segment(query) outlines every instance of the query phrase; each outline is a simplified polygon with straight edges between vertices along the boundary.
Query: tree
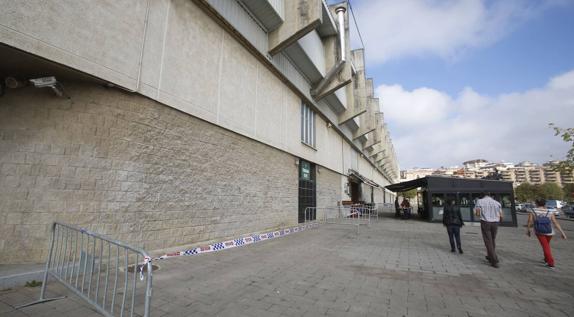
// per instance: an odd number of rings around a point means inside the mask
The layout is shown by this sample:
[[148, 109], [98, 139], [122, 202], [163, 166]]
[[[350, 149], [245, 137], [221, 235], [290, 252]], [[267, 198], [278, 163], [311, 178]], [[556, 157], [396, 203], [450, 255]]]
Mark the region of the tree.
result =
[[515, 196], [518, 201], [523, 202], [529, 202], [534, 201], [537, 197], [538, 199], [538, 190], [535, 185], [533, 185], [529, 183], [523, 183], [521, 184], [515, 188]]
[[417, 193], [417, 189], [412, 189], [408, 191], [402, 193], [402, 196], [406, 198], [411, 199], [415, 197]]
[[567, 183], [563, 185], [563, 191], [564, 197], [563, 195], [564, 200], [570, 201], [574, 201], [574, 183]]
[[566, 155], [565, 160], [561, 161], [554, 166], [554, 170], [558, 171], [562, 173], [571, 173], [574, 169], [574, 128], [561, 128], [556, 126], [552, 123], [548, 124], [555, 131], [555, 136], [559, 136], [566, 142], [572, 144]]
[[563, 197], [563, 191], [561, 187], [558, 184], [554, 183], [545, 183], [541, 185], [539, 185], [539, 192], [540, 198], [543, 198], [547, 200], [550, 199], [554, 199], [561, 200]]

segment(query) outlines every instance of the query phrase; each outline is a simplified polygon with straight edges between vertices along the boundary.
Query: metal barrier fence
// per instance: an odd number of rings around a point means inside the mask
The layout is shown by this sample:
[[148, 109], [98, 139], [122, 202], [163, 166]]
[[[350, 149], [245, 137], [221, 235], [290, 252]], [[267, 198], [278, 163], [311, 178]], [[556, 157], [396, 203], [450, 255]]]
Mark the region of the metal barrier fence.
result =
[[357, 227], [357, 234], [359, 234], [359, 229], [360, 225], [369, 225], [373, 215], [377, 213], [376, 208], [363, 205], [344, 205], [346, 206], [324, 207], [307, 207], [305, 210], [305, 222], [310, 222], [317, 221], [321, 223], [330, 224], [353, 225]]
[[395, 208], [393, 203], [376, 203], [375, 206], [377, 210], [377, 214], [386, 213], [395, 213]]
[[[152, 291], [152, 266], [149, 255], [145, 251], [78, 227], [56, 222], [52, 227], [49, 254], [46, 266], [39, 300], [19, 307], [23, 307], [62, 298], [46, 298], [46, 289], [49, 275], [54, 278], [74, 293], [92, 305], [99, 312], [105, 316], [133, 316], [137, 305], [138, 315], [149, 316]], [[145, 292], [137, 291], [137, 285], [145, 283]], [[141, 304], [145, 305], [141, 312]]]

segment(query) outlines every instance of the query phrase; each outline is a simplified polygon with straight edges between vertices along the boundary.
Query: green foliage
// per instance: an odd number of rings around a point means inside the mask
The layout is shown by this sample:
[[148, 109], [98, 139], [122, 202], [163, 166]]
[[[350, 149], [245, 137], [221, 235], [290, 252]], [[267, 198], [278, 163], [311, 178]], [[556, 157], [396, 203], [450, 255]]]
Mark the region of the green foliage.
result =
[[574, 183], [568, 183], [563, 185], [563, 191], [564, 197], [563, 195], [564, 200], [570, 201], [568, 202], [574, 201]]
[[523, 202], [532, 202], [536, 199], [540, 198], [547, 199], [556, 199], [561, 200], [564, 196], [564, 191], [558, 184], [554, 183], [546, 183], [539, 185], [535, 185], [528, 183], [524, 183], [515, 188], [515, 196], [518, 201]]
[[42, 282], [40, 281], [33, 280], [31, 281], [27, 281], [25, 285], [25, 287], [37, 287], [42, 285]]
[[537, 185], [538, 188], [539, 186], [539, 197], [547, 200], [550, 199], [554, 199], [561, 200], [563, 197], [563, 191], [561, 187], [557, 184], [555, 183], [545, 183], [541, 185]]
[[556, 126], [552, 123], [548, 124], [554, 131], [556, 136], [560, 136], [564, 142], [570, 143], [571, 146], [566, 155], [565, 160], [561, 161], [553, 167], [556, 171], [560, 171], [562, 173], [571, 173], [574, 169], [574, 128], [561, 128]]
[[523, 202], [530, 202], [534, 201], [537, 197], [537, 191], [536, 186], [529, 183], [522, 183], [522, 184], [516, 187], [515, 190], [515, 196], [518, 201]]
[[412, 189], [408, 191], [402, 193], [402, 196], [406, 198], [411, 199], [415, 197], [416, 197], [417, 191], [416, 189]]

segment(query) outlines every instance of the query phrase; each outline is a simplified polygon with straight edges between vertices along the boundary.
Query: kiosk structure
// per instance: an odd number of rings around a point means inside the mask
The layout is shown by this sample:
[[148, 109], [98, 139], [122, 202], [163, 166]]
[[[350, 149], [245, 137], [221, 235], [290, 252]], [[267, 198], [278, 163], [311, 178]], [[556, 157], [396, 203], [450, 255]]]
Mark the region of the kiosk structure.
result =
[[507, 226], [517, 226], [516, 213], [514, 201], [514, 194], [512, 182], [492, 180], [472, 179], [438, 176], [426, 176], [426, 177], [387, 186], [386, 189], [395, 192], [404, 192], [413, 189], [418, 189], [417, 194], [418, 207], [417, 211], [420, 217], [431, 222], [441, 222], [445, 205], [447, 201], [455, 200], [455, 204], [460, 207], [464, 222], [480, 222], [479, 218], [475, 216], [473, 211], [476, 201], [482, 193], [487, 193], [494, 199], [502, 204], [503, 220], [500, 225]]

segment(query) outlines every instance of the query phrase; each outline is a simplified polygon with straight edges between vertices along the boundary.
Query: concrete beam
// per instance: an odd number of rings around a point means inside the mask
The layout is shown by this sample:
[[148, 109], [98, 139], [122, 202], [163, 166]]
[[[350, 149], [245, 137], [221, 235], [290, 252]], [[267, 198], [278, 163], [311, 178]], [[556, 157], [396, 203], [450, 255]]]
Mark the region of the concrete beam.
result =
[[379, 152], [379, 150], [387, 148], [381, 143], [379, 143], [375, 145], [369, 150], [370, 153], [374, 153]]
[[377, 146], [379, 147], [374, 147], [372, 153], [370, 153], [370, 157], [374, 157], [378, 155], [380, 154], [378, 153], [384, 153], [385, 151], [384, 147], [382, 146]]
[[[373, 79], [371, 78], [367, 78], [365, 82], [365, 86], [366, 92], [367, 97], [369, 97], [373, 98], [374, 96], [374, 88]], [[378, 97], [377, 100], [378, 102]]]
[[378, 154], [374, 159], [374, 160], [376, 164], [381, 166], [385, 165], [386, 153], [387, 152], [383, 150], [383, 152], [378, 153]]
[[269, 33], [269, 54], [275, 55], [307, 34], [318, 27], [322, 22], [322, 0], [293, 0], [284, 2], [285, 7], [284, 22], [275, 30]]
[[[316, 91], [312, 91], [315, 100], [320, 100], [326, 96], [347, 85], [352, 82], [352, 71], [350, 58], [351, 54], [349, 22], [349, 10], [347, 10], [345, 14], [345, 27], [343, 31], [345, 34], [345, 43], [346, 61], [342, 66], [335, 78], [332, 79], [331, 82], [320, 90]], [[332, 69], [339, 63], [341, 53], [340, 52], [340, 45], [338, 35], [325, 37], [323, 41], [325, 60], [326, 71]], [[332, 16], [337, 18], [336, 7], [346, 7], [346, 4], [338, 4], [329, 7]]]
[[365, 144], [362, 151], [369, 150], [378, 144], [380, 144], [383, 142], [377, 136], [376, 130], [375, 132], [375, 137], [371, 140], [367, 141], [369, 142]]
[[348, 110], [339, 116], [338, 125], [342, 125], [355, 118], [367, 112], [366, 106], [362, 106], [364, 107], [360, 107], [354, 111]]
[[366, 126], [367, 127], [362, 127], [353, 134], [353, 140], [356, 140], [369, 133], [374, 131], [375, 129], [374, 127]]

